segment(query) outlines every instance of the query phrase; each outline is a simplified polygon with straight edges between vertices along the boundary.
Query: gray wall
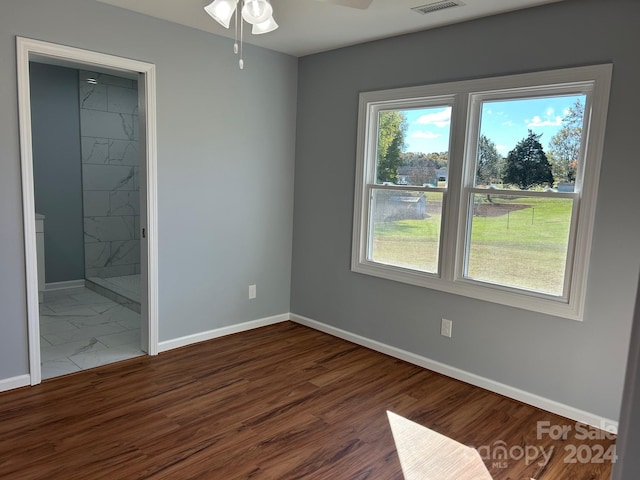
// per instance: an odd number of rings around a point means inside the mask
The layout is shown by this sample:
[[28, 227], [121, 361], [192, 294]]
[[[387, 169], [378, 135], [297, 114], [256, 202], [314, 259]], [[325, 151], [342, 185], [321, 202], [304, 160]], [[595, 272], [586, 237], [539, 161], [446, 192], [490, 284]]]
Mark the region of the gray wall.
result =
[[[19, 35], [155, 63], [157, 72], [159, 299], [159, 334], [162, 341], [289, 311], [297, 70], [296, 58], [246, 45], [244, 71], [239, 70], [228, 39], [131, 12], [90, 0], [10, 0], [0, 3], [0, 127], [0, 326], [0, 380], [28, 373], [27, 328], [17, 100], [15, 36]], [[257, 284], [257, 300], [246, 300], [249, 284]]]
[[[640, 3], [633, 1], [606, 2], [599, 0], [567, 0], [563, 2], [301, 58], [299, 68], [292, 290], [291, 304], [293, 312], [603, 417], [618, 420], [640, 260], [640, 223], [637, 185], [640, 172], [636, 142], [639, 125], [640, 97], [637, 93], [640, 65], [638, 59]], [[367, 91], [599, 63], [614, 62], [614, 72], [598, 202], [584, 322], [576, 322], [350, 272], [358, 94]], [[441, 317], [454, 320], [452, 340], [439, 336]]]
[[36, 63], [31, 63], [30, 67], [35, 203], [37, 212], [45, 215], [45, 279], [47, 283], [84, 279], [83, 230], [79, 102], [78, 97], [78, 70]]
[[[80, 125], [82, 148], [82, 169], [83, 181], [85, 272], [86, 278], [105, 278], [140, 273], [140, 243], [139, 236], [140, 202], [139, 173], [140, 155], [138, 145], [138, 93], [136, 80], [89, 71], [81, 70], [78, 77], [80, 94]], [[87, 83], [88, 79], [96, 80], [97, 84]]]

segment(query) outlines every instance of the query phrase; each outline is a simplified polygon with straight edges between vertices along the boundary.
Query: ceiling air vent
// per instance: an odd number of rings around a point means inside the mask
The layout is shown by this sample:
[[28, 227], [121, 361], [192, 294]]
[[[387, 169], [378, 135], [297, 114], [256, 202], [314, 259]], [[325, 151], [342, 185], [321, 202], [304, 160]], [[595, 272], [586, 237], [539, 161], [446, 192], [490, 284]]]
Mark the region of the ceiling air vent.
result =
[[434, 12], [453, 7], [464, 5], [465, 4], [458, 0], [441, 0], [424, 5], [416, 7], [410, 8], [415, 12], [423, 15]]

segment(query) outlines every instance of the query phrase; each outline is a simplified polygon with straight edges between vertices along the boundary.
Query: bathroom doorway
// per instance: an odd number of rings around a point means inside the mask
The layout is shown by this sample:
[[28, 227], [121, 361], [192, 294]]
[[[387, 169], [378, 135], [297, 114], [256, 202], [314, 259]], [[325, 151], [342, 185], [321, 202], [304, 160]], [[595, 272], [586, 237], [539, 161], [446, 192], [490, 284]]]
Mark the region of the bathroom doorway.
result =
[[[18, 37], [18, 71], [28, 310], [31, 385], [44, 379], [147, 353], [157, 354], [157, 275], [155, 133], [155, 67], [150, 64]], [[47, 141], [62, 144], [55, 159], [47, 150]], [[59, 90], [43, 94], [50, 84]], [[62, 99], [66, 94], [71, 105], [63, 105]], [[62, 143], [51, 135], [65, 135]], [[42, 95], [49, 104], [40, 105]]]
[[44, 242], [37, 244], [38, 256], [40, 344], [42, 378], [46, 379], [142, 355], [141, 341], [140, 216], [140, 151], [138, 137], [138, 104], [137, 77], [132, 75], [110, 74], [31, 61], [29, 65], [34, 186], [37, 238], [42, 235]]

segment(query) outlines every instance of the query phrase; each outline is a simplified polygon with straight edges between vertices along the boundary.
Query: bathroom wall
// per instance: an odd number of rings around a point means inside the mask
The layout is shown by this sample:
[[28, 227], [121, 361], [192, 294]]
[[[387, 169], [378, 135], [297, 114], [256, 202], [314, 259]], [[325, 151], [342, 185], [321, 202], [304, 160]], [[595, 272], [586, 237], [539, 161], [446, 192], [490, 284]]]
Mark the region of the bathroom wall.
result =
[[139, 187], [138, 112], [137, 81], [89, 71], [79, 71], [80, 120], [84, 209], [84, 245], [86, 278], [98, 277], [102, 278], [140, 273], [139, 217], [140, 211]]
[[46, 216], [45, 223], [45, 282], [51, 283], [84, 279], [82, 193], [81, 184], [80, 129], [77, 70], [32, 62], [30, 68], [34, 182], [36, 211]]

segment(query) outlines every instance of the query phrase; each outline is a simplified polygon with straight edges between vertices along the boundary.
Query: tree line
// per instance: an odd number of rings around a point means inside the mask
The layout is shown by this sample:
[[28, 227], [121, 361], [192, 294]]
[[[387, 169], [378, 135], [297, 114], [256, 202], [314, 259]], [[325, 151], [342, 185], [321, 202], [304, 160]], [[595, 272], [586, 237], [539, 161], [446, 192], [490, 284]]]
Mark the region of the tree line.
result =
[[[537, 186], [552, 187], [562, 182], [574, 183], [576, 176], [582, 137], [582, 126], [584, 114], [584, 105], [578, 100], [570, 107], [562, 120], [561, 129], [551, 139], [546, 153], [540, 141], [542, 134], [535, 134], [531, 129], [504, 158], [500, 155], [494, 142], [485, 135], [480, 135], [478, 144], [476, 168], [476, 185], [491, 185], [497, 183], [512, 185], [524, 190]], [[437, 184], [437, 170], [448, 166], [448, 152], [428, 153], [405, 152], [405, 137], [408, 126], [404, 112], [398, 111], [380, 112], [379, 122], [377, 182], [399, 183], [399, 175], [408, 178], [411, 185]]]

